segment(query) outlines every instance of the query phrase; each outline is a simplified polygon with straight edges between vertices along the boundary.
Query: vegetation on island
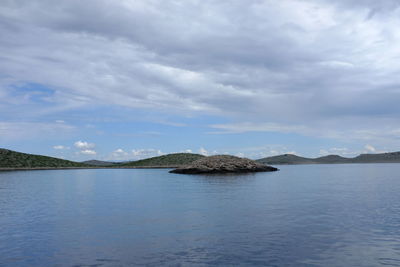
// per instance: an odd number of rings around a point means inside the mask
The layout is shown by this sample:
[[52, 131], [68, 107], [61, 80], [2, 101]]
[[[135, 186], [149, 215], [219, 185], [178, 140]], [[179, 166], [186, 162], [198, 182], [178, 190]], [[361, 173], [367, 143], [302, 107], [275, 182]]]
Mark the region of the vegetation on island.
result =
[[114, 162], [105, 161], [95, 160], [86, 160], [88, 161], [83, 161], [82, 163], [93, 166], [106, 167], [110, 167], [119, 165], [122, 163]]
[[[135, 161], [125, 162], [111, 162], [94, 160], [82, 162], [76, 162], [52, 157], [23, 153], [0, 148], [0, 169], [13, 169], [68, 168], [158, 168], [175, 168], [185, 166], [206, 157], [200, 154], [184, 153], [174, 153]], [[362, 154], [353, 158], [347, 158], [336, 155], [331, 155], [315, 158], [310, 158], [302, 157], [290, 154], [287, 154], [264, 158], [257, 160], [258, 163], [271, 165], [294, 164], [327, 164], [350, 163], [400, 163], [400, 152], [390, 152], [392, 153], [368, 154]], [[212, 161], [212, 157], [208, 157]]]
[[204, 157], [203, 155], [190, 153], [172, 153], [174, 154], [169, 154], [140, 160], [123, 163], [118, 165], [118, 167], [176, 167], [188, 164], [194, 161]]
[[311, 164], [313, 163], [312, 159], [298, 156], [297, 155], [289, 154], [283, 154], [285, 155], [280, 155], [276, 156], [268, 157], [257, 160], [258, 162], [266, 164]]
[[336, 155], [329, 155], [316, 158], [306, 158], [291, 154], [287, 154], [269, 157], [263, 158], [256, 161], [266, 164], [273, 164], [277, 165], [284, 164], [328, 164], [351, 163], [400, 163], [400, 152], [388, 152], [390, 153], [368, 154], [362, 154], [358, 156], [351, 158], [347, 158]]
[[61, 168], [85, 167], [89, 167], [89, 165], [82, 163], [70, 161], [52, 157], [16, 152], [11, 150], [5, 149], [0, 149], [0, 168]]
[[185, 153], [176, 153], [134, 161], [118, 163], [104, 161], [92, 160], [81, 162], [77, 162], [50, 157], [46, 156], [23, 153], [5, 149], [0, 149], [0, 168], [5, 169], [24, 169], [47, 168], [102, 168], [127, 168], [172, 167], [178, 167], [192, 162], [205, 156], [199, 154]]

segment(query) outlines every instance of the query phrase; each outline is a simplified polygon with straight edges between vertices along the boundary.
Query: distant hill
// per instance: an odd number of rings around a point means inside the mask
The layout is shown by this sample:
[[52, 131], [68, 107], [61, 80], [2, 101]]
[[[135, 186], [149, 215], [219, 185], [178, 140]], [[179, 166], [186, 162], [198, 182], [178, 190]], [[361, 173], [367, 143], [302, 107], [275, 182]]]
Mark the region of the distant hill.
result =
[[0, 148], [0, 168], [57, 168], [68, 167], [66, 168], [73, 167], [88, 167], [89, 165], [82, 163], [75, 162], [56, 158], [52, 157], [30, 154], [22, 153], [6, 149]]
[[[94, 160], [82, 162], [77, 162], [46, 156], [23, 153], [0, 148], [0, 169], [19, 169], [42, 168], [83, 168], [100, 167], [113, 168], [170, 167], [179, 167], [183, 165], [189, 164], [196, 160], [204, 157], [204, 155], [188, 153], [176, 153], [135, 161], [119, 163], [115, 163], [111, 162]], [[347, 158], [336, 155], [331, 155], [315, 158], [308, 158], [290, 154], [268, 157], [257, 160], [258, 162], [270, 165], [297, 164], [327, 164], [350, 163], [400, 163], [400, 152], [389, 152], [391, 153], [369, 154], [362, 154], [353, 158]]]
[[275, 165], [284, 164], [328, 164], [351, 163], [400, 163], [400, 152], [389, 152], [391, 153], [369, 154], [362, 154], [356, 157], [352, 158], [347, 158], [336, 155], [329, 155], [321, 157], [315, 158], [310, 158], [300, 157], [295, 155], [287, 154], [269, 157], [263, 158], [256, 161], [266, 164], [277, 164]]
[[107, 166], [116, 166], [122, 164], [120, 163], [112, 162], [96, 160], [87, 160], [89, 161], [84, 161], [81, 163], [94, 166], [106, 167]]
[[321, 157], [314, 159], [311, 160], [314, 161], [317, 163], [323, 164], [338, 163], [348, 163], [350, 159], [349, 158], [345, 158], [338, 155], [329, 155]]
[[315, 163], [313, 160], [313, 159], [302, 157], [296, 155], [290, 154], [285, 154], [281, 155], [269, 157], [268, 157], [257, 160], [259, 162], [265, 164], [311, 164]]
[[388, 152], [390, 153], [370, 154], [362, 154], [352, 159], [353, 162], [358, 163], [400, 163], [400, 152]]
[[18, 169], [51, 168], [64, 168], [107, 167], [111, 168], [116, 167], [128, 168], [133, 167], [178, 167], [192, 162], [204, 156], [198, 154], [184, 153], [179, 153], [171, 154], [135, 161], [119, 163], [116, 163], [104, 161], [93, 160], [82, 162], [75, 162], [46, 156], [23, 153], [0, 148], [0, 169]]
[[118, 167], [178, 167], [182, 165], [188, 164], [194, 161], [203, 157], [205, 156], [199, 154], [185, 153], [175, 153], [173, 154], [169, 154], [161, 156], [135, 161], [120, 164]]

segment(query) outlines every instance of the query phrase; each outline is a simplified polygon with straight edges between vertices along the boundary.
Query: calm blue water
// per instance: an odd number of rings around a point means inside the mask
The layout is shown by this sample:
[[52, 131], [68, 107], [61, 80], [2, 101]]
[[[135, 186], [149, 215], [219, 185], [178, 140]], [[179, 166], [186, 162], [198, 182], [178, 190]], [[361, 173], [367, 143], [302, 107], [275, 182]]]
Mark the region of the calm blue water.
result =
[[355, 165], [324, 165], [280, 166], [280, 172], [224, 176], [198, 176], [170, 174], [164, 169], [144, 170], [76, 170], [0, 172], [0, 266], [118, 266], [135, 265], [158, 266], [206, 266], [210, 265], [239, 266], [400, 266], [400, 164], [375, 164]]

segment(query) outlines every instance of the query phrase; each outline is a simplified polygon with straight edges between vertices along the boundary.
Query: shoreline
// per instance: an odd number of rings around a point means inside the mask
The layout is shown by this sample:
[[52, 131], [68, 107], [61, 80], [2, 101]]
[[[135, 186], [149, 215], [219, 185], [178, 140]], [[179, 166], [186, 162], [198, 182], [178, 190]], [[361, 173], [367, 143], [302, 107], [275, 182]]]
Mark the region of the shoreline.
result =
[[[0, 172], [7, 171], [22, 171], [45, 170], [60, 170], [95, 169], [170, 169], [182, 167], [182, 165], [176, 165], [174, 166], [100, 166], [78, 167], [32, 167], [24, 168], [14, 167], [6, 168], [0, 167]], [[268, 163], [264, 163], [262, 164], [279, 165], [318, 165], [334, 165], [347, 164], [345, 165], [352, 164], [400, 164], [400, 162], [349, 162], [345, 163], [272, 163], [274, 164]]]
[[92, 167], [38, 167], [18, 168], [14, 167], [6, 168], [0, 168], [0, 171], [21, 171], [42, 170], [65, 170], [72, 169], [70, 170], [79, 169], [164, 169], [177, 168], [181, 166], [132, 166], [120, 167], [116, 167], [104, 166], [106, 167], [98, 166], [94, 166]]
[[395, 161], [391, 162], [388, 161], [384, 162], [342, 162], [324, 163], [313, 162], [311, 163], [275, 163], [261, 162], [262, 164], [273, 165], [329, 165], [352, 164], [398, 164], [400, 163], [399, 161]]

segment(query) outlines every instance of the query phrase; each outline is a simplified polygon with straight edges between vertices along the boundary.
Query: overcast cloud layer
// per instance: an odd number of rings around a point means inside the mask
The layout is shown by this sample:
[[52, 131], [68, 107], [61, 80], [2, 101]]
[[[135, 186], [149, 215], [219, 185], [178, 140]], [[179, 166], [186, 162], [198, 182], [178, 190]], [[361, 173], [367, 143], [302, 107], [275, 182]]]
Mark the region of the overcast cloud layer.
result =
[[[92, 107], [119, 107], [145, 111], [150, 110], [174, 116], [215, 116], [226, 120], [222, 123], [210, 123], [206, 134], [220, 134], [254, 132], [269, 132], [288, 133], [341, 140], [345, 139], [364, 144], [373, 143], [399, 150], [400, 116], [400, 14], [399, 1], [321, 1], [203, 0], [168, 1], [154, 0], [139, 1], [71, 0], [66, 1], [40, 0], [19, 1], [3, 0], [0, 5], [0, 123], [0, 136], [12, 135], [20, 125], [39, 123], [57, 132], [58, 128], [74, 131], [74, 125], [40, 121], [43, 116]], [[25, 89], [33, 84], [43, 86], [41, 90]]]

